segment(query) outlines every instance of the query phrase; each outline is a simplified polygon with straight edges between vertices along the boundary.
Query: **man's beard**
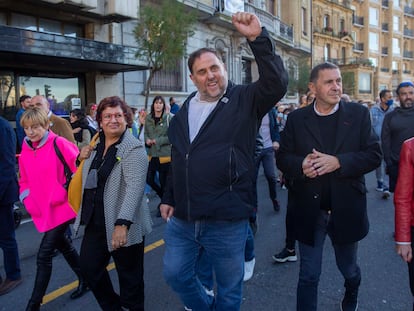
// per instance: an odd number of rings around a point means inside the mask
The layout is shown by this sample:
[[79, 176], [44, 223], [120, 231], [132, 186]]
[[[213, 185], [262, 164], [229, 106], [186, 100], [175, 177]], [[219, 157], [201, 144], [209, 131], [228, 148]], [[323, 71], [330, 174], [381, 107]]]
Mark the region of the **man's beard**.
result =
[[409, 108], [413, 107], [413, 102], [412, 100], [408, 100], [404, 102], [401, 102], [401, 107], [404, 108]]

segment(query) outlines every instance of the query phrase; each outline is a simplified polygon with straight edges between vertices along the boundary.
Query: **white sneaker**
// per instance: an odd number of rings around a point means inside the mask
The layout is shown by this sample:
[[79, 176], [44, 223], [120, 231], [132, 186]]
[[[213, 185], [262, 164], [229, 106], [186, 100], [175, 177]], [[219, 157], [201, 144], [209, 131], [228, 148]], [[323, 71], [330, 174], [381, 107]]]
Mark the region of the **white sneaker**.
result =
[[245, 262], [244, 267], [244, 276], [243, 281], [247, 281], [250, 280], [253, 275], [255, 264], [255, 259], [254, 257], [251, 261]]

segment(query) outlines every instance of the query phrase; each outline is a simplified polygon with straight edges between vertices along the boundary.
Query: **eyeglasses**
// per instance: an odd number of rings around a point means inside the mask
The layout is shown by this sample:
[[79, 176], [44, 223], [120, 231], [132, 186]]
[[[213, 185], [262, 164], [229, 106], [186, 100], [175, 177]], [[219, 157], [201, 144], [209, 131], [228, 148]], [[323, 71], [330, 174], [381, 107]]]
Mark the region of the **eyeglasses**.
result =
[[102, 115], [102, 119], [105, 121], [110, 121], [112, 118], [113, 117], [118, 121], [124, 118], [125, 116], [125, 114], [121, 113], [112, 113], [114, 114], [107, 113], [109, 114], [104, 114]]

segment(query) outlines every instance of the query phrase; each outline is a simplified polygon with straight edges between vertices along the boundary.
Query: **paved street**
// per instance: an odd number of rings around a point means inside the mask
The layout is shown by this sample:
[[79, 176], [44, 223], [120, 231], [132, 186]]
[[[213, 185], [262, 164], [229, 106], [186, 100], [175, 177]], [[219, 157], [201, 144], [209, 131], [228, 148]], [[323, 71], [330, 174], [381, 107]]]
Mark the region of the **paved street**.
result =
[[[359, 260], [363, 277], [360, 292], [359, 311], [410, 311], [412, 299], [409, 290], [406, 266], [394, 251], [393, 234], [393, 209], [391, 201], [383, 201], [375, 190], [375, 176], [371, 172], [367, 177], [370, 222], [371, 226], [369, 236], [360, 243]], [[268, 196], [266, 180], [261, 174], [258, 181], [259, 189], [259, 228], [256, 237], [256, 266], [253, 278], [245, 284], [242, 311], [288, 311], [295, 310], [295, 295], [299, 263], [274, 264], [270, 256], [283, 247], [284, 235], [284, 221], [287, 192], [278, 187], [278, 194], [283, 208], [277, 215], [273, 210]], [[164, 222], [154, 216], [154, 230], [147, 238], [147, 251], [145, 256], [146, 304], [146, 311], [183, 311], [183, 307], [175, 295], [165, 283], [162, 277], [162, 265], [163, 245], [162, 238]], [[29, 222], [22, 225], [16, 230], [22, 261], [23, 284], [11, 293], [0, 297], [0, 311], [19, 311], [24, 309], [31, 292], [34, 280], [36, 254], [41, 236], [34, 228], [33, 224]], [[78, 300], [70, 300], [69, 295], [76, 279], [60, 255], [55, 258], [52, 277], [48, 290], [47, 303], [40, 309], [46, 311], [56, 310], [63, 311], [92, 311], [100, 309], [90, 292]], [[323, 270], [319, 290], [319, 311], [338, 311], [340, 301], [343, 295], [343, 282], [336, 268], [330, 240], [327, 239], [324, 255]], [[156, 198], [150, 201], [153, 215], [155, 215]], [[75, 238], [75, 245], [79, 250], [80, 238]], [[4, 277], [4, 269], [0, 258], [0, 272]], [[116, 273], [112, 270], [111, 275], [116, 285]]]

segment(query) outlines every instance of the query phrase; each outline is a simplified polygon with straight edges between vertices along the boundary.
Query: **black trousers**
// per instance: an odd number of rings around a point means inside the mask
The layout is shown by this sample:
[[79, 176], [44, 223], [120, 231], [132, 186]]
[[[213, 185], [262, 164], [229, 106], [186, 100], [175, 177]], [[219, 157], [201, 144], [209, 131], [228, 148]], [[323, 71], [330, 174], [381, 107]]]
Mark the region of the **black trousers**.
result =
[[[137, 311], [144, 311], [144, 278], [143, 271], [144, 249], [144, 242], [127, 247], [124, 247], [111, 252], [108, 249], [105, 229], [103, 226], [90, 223], [85, 230], [80, 252], [81, 266], [81, 270], [98, 303], [104, 311], [112, 311], [121, 310], [121, 306], [130, 310]], [[106, 268], [112, 255], [118, 275], [120, 291], [119, 295], [115, 292], [108, 272]]]
[[[157, 194], [161, 199], [164, 192], [164, 191], [169, 170], [170, 166], [170, 162], [164, 163], [161, 164], [158, 157], [152, 157], [149, 163], [147, 174], [147, 180], [146, 178], [147, 183]], [[159, 175], [159, 180], [160, 184], [156, 183], [155, 178], [157, 171]]]
[[78, 277], [80, 280], [82, 277], [80, 267], [80, 262], [78, 253], [70, 241], [65, 235], [65, 233], [69, 226], [70, 221], [58, 226], [44, 233], [37, 256], [37, 269], [34, 287], [30, 301], [36, 304], [40, 304], [45, 293], [52, 273], [52, 263], [54, 250], [58, 249], [62, 254], [69, 265]]

